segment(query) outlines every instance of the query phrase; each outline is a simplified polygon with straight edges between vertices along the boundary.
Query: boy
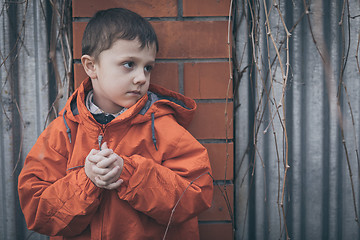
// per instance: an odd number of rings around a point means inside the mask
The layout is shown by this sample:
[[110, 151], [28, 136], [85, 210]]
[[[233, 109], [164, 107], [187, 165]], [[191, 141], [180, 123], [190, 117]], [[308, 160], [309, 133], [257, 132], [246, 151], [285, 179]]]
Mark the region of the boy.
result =
[[98, 12], [90, 21], [84, 33], [82, 63], [88, 77], [69, 99], [59, 117], [53, 121], [41, 135], [27, 157], [19, 179], [18, 186], [21, 206], [29, 229], [51, 236], [56, 239], [163, 239], [198, 239], [197, 215], [209, 207], [212, 200], [212, 180], [209, 174], [211, 170], [206, 150], [184, 129], [190, 121], [196, 106], [194, 101], [174, 92], [150, 84], [150, 74], [155, 62], [158, 44], [155, 32], [149, 23], [137, 14], [125, 9], [116, 8]]

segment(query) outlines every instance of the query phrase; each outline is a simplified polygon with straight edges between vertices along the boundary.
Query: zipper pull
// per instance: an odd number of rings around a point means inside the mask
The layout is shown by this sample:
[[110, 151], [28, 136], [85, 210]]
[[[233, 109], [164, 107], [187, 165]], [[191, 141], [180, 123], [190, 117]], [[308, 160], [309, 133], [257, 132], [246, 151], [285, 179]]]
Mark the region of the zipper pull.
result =
[[101, 146], [103, 138], [103, 136], [101, 133], [98, 137], [99, 150], [101, 151]]

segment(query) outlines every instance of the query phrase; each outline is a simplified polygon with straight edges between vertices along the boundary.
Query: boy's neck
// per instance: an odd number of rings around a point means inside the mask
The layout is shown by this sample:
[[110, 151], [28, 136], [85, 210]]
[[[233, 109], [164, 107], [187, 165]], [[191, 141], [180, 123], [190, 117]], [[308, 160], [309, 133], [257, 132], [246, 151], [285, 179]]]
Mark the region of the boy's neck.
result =
[[115, 118], [127, 110], [128, 109], [123, 107], [119, 112], [115, 113], [108, 113], [103, 110], [94, 103], [93, 98], [93, 90], [92, 90], [90, 91], [89, 91], [86, 97], [85, 102], [87, 109], [93, 114], [100, 114], [111, 115]]

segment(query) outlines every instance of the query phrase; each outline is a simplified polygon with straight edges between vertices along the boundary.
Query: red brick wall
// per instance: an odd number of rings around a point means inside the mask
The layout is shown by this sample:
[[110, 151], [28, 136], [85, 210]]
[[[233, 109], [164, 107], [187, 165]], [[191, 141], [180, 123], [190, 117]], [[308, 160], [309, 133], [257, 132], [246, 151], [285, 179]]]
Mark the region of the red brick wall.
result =
[[[233, 187], [232, 183], [233, 177], [233, 134], [231, 120], [226, 133], [225, 113], [227, 88], [229, 77], [227, 34], [227, 18], [230, 4], [230, 0], [141, 0], [123, 1], [109, 0], [105, 1], [91, 0], [73, 0], [73, 52], [75, 61], [74, 66], [75, 88], [86, 76], [80, 63], [82, 34], [89, 18], [98, 10], [114, 7], [124, 7], [134, 11], [145, 17], [149, 18], [158, 35], [160, 48], [157, 58], [158, 62], [152, 74], [151, 81], [158, 84], [179, 92], [196, 100], [198, 105], [198, 110], [190, 127], [189, 131], [208, 149], [213, 172], [213, 176], [217, 183], [221, 183], [220, 188], [215, 187], [213, 204], [211, 208], [199, 216], [201, 239], [213, 240], [218, 239], [225, 240], [233, 238], [231, 219], [226, 202], [223, 196], [224, 183], [226, 179], [226, 189], [230, 204], [233, 210]], [[232, 94], [227, 105], [229, 117], [232, 121]], [[231, 142], [226, 145], [226, 135]], [[225, 169], [227, 170], [225, 179]]]

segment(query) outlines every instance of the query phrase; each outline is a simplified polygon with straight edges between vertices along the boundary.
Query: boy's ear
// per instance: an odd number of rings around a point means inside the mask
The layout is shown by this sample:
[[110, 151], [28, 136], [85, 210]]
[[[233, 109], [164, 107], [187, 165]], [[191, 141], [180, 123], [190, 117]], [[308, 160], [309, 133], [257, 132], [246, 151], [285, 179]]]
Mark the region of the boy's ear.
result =
[[96, 79], [97, 77], [95, 62], [95, 59], [92, 57], [88, 55], [83, 55], [81, 58], [81, 62], [85, 71], [90, 78], [92, 79]]

